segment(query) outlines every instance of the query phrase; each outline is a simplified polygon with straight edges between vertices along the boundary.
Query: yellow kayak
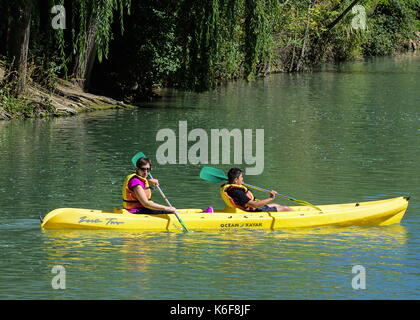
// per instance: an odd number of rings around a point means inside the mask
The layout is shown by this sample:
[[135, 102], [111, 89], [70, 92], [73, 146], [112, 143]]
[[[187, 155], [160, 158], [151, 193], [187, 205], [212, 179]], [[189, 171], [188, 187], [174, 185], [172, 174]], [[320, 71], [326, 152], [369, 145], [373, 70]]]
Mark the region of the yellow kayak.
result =
[[[321, 212], [311, 207], [301, 206], [292, 206], [293, 211], [287, 212], [248, 212], [237, 209], [233, 211], [217, 210], [211, 213], [204, 212], [200, 209], [179, 209], [177, 213], [189, 230], [232, 229], [273, 229], [330, 226], [351, 226], [355, 225], [362, 226], [379, 226], [399, 223], [402, 219], [408, 206], [409, 197], [399, 197], [383, 200], [343, 204], [319, 205]], [[166, 230], [171, 231], [182, 230], [182, 227], [174, 214], [161, 214], [157, 215], [139, 214], [132, 214], [123, 209], [114, 209], [114, 211], [108, 211], [72, 208], [59, 208], [48, 213], [42, 221], [41, 227], [47, 229], [107, 229], [130, 230]]]

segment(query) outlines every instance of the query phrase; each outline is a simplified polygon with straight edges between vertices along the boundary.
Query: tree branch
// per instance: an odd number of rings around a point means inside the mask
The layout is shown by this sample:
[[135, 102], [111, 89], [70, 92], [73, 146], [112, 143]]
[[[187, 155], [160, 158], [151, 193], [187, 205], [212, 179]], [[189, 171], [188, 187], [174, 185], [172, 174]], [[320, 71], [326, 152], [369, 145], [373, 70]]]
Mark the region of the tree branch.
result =
[[329, 31], [342, 20], [345, 16], [360, 0], [354, 0], [335, 20], [327, 26], [328, 31]]

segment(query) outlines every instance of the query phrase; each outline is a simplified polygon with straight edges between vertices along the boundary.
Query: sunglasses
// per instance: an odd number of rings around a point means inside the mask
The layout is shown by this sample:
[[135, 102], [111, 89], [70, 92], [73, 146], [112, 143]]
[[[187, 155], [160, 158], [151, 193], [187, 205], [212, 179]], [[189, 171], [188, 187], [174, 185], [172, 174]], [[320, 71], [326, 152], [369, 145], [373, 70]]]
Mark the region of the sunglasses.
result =
[[145, 171], [149, 171], [150, 173], [151, 169], [150, 167], [146, 168], [140, 168], [140, 170], [144, 172]]

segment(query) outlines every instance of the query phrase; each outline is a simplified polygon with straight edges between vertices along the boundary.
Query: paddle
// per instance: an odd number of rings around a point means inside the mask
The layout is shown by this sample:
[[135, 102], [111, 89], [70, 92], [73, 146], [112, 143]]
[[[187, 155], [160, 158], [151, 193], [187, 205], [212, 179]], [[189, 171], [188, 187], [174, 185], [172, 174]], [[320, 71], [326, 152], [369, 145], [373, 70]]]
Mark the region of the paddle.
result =
[[[134, 166], [136, 167], [136, 162], [137, 164], [138, 159], [142, 158], [146, 158], [146, 156], [141, 152], [138, 153], [132, 157], [131, 161]], [[172, 207], [172, 206], [168, 199], [163, 192], [159, 185], [157, 185], [158, 190], [163, 198], [170, 207]], [[185, 225], [181, 219], [175, 211], [174, 213], [175, 215], [182, 226], [186, 232], [190, 232]], [[153, 178], [151, 174], [149, 170], [149, 175], [152, 180]]]
[[[228, 180], [228, 178], [222, 170], [215, 168], [206, 166], [201, 169], [200, 174], [200, 178], [206, 181], [220, 183]], [[276, 194], [276, 195], [282, 197], [299, 204], [309, 206], [314, 208], [320, 211], [322, 211], [321, 209], [305, 201], [296, 199], [295, 198], [284, 195], [277, 193]], [[245, 186], [261, 191], [269, 193], [272, 191], [265, 189], [248, 184], [243, 183]]]

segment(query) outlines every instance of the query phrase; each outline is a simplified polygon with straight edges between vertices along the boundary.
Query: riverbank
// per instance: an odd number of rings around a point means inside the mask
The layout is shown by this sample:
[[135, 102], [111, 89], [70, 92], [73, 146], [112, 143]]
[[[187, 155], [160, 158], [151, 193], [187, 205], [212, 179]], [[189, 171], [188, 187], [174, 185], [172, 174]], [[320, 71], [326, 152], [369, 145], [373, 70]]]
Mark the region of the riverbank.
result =
[[[58, 117], [74, 116], [78, 114], [83, 113], [111, 109], [123, 109], [136, 108], [136, 105], [129, 104], [109, 97], [85, 92], [78, 86], [69, 81], [61, 79], [57, 79], [54, 90], [50, 92], [33, 82], [29, 84], [26, 92], [22, 97], [16, 98], [8, 96], [2, 96], [0, 91], [0, 120], [22, 119], [31, 118]], [[395, 56], [403, 55], [412, 52], [418, 52], [420, 47], [420, 33], [417, 33], [417, 39], [408, 41], [406, 51], [397, 53], [396, 52]], [[271, 70], [265, 73], [264, 76], [272, 74], [288, 72], [281, 69], [271, 68]], [[0, 67], [0, 83], [5, 75], [4, 69]], [[156, 88], [157, 95], [160, 96], [159, 93], [161, 88]], [[8, 102], [6, 107], [4, 103], [5, 99]]]
[[[73, 116], [82, 113], [90, 112], [98, 110], [126, 108], [135, 108], [132, 105], [104, 96], [97, 95], [85, 92], [80, 88], [69, 81], [58, 79], [55, 88], [52, 92], [47, 92], [46, 90], [35, 83], [31, 83], [28, 87], [24, 95], [18, 98], [14, 98], [9, 96], [0, 96], [0, 120], [32, 118], [54, 117]], [[2, 81], [5, 74], [4, 69], [0, 68], [0, 81]]]

